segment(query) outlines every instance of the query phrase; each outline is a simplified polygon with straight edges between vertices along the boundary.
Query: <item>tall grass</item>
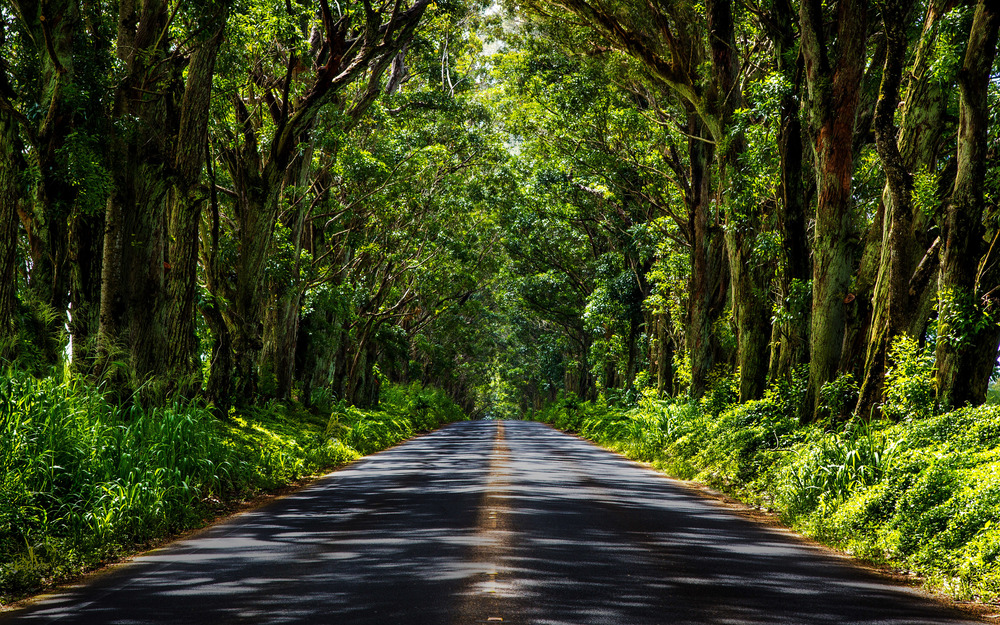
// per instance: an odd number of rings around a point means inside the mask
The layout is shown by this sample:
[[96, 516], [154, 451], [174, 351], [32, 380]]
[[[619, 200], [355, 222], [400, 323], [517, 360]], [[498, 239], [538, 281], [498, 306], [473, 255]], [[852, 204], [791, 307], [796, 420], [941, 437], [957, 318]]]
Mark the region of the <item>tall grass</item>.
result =
[[108, 401], [99, 389], [73, 380], [40, 379], [16, 370], [0, 380], [0, 603], [134, 550], [137, 546], [202, 523], [234, 501], [350, 461], [447, 421], [462, 418], [461, 412], [439, 392], [389, 389], [381, 411], [342, 410], [351, 417], [333, 428], [327, 423], [341, 423], [338, 411], [330, 418], [312, 415], [275, 404], [219, 420], [206, 408], [194, 403], [177, 403], [163, 407], [118, 406]]
[[[1000, 596], [1000, 406], [987, 405], [934, 416], [919, 405], [900, 421], [830, 420], [801, 427], [795, 417], [804, 389], [800, 382], [770, 389], [763, 399], [742, 404], [719, 401], [727, 392], [711, 393], [701, 402], [674, 403], [645, 399], [637, 409], [625, 410], [561, 398], [561, 403], [539, 411], [538, 416], [556, 425], [569, 425], [584, 436], [637, 459], [651, 462], [678, 477], [698, 480], [775, 511], [797, 529], [869, 560], [888, 563], [924, 575], [929, 583], [960, 598], [978, 597], [992, 600]], [[896, 400], [895, 409], [905, 408], [905, 403]]]
[[122, 408], [110, 405], [96, 388], [11, 372], [0, 383], [0, 498], [0, 588], [10, 592], [28, 588], [46, 576], [58, 576], [62, 570], [86, 566], [112, 555], [128, 544], [141, 542], [191, 524], [195, 513], [191, 503], [242, 489], [252, 473], [225, 442], [215, 419], [204, 409], [179, 404], [159, 409]]

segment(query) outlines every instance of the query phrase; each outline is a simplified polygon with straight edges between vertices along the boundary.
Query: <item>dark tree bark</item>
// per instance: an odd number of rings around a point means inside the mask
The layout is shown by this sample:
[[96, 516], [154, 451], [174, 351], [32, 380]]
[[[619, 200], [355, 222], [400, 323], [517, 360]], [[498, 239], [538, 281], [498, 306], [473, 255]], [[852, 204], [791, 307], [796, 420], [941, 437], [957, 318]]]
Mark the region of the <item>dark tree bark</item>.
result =
[[80, 22], [79, 0], [54, 0], [47, 2], [32, 0], [17, 0], [11, 5], [31, 39], [40, 67], [35, 102], [23, 102], [25, 108], [36, 107], [45, 113], [30, 121], [23, 115], [16, 113], [12, 103], [13, 97], [4, 97], [5, 108], [22, 122], [25, 134], [32, 147], [33, 165], [37, 172], [31, 206], [21, 212], [28, 238], [31, 262], [28, 284], [35, 305], [47, 306], [54, 313], [51, 325], [42, 329], [36, 341], [49, 365], [58, 362], [62, 356], [61, 347], [55, 339], [62, 331], [70, 301], [71, 278], [69, 225], [73, 214], [77, 191], [66, 176], [63, 149], [73, 128], [73, 112], [68, 100], [74, 90], [75, 70], [73, 50]]
[[957, 156], [958, 167], [953, 193], [946, 213], [940, 279], [938, 344], [936, 356], [938, 401], [945, 409], [984, 402], [990, 374], [994, 368], [1000, 331], [997, 324], [986, 316], [987, 310], [995, 306], [998, 281], [993, 247], [984, 242], [984, 186], [987, 156], [988, 112], [987, 92], [996, 51], [1000, 14], [993, 0], [978, 0], [963, 66], [959, 74], [960, 113]]
[[843, 0], [837, 4], [835, 33], [827, 30], [822, 1], [802, 0], [800, 7], [801, 44], [808, 95], [806, 109], [817, 174], [817, 207], [814, 242], [813, 287], [810, 338], [810, 377], [803, 420], [812, 420], [817, 409], [819, 389], [837, 376], [841, 355], [845, 316], [845, 306], [851, 274], [852, 206], [853, 138], [865, 58], [865, 46], [867, 39], [867, 5], [860, 0]]
[[[173, 53], [166, 33], [171, 10], [166, 0], [120, 0], [117, 54], [127, 73], [118, 87], [111, 116], [113, 185], [105, 216], [98, 373], [110, 377], [125, 390], [133, 390], [152, 380], [151, 393], [180, 392], [190, 396], [200, 387], [194, 320], [199, 220], [203, 200], [196, 191], [204, 159], [213, 72], [229, 3], [211, 4], [198, 18], [191, 43], [195, 51], [187, 58]], [[128, 380], [118, 366], [114, 362], [128, 362]]]
[[688, 291], [687, 347], [691, 368], [691, 387], [689, 391], [692, 398], [701, 398], [707, 390], [709, 375], [714, 364], [714, 353], [712, 329], [725, 304], [728, 281], [727, 269], [725, 265], [723, 236], [712, 207], [711, 169], [714, 153], [713, 145], [703, 138], [702, 125], [697, 117], [690, 115], [688, 125], [690, 138], [688, 144], [690, 164], [690, 184], [686, 201], [692, 233], [691, 250], [691, 272]]
[[802, 57], [798, 54], [795, 11], [789, 0], [781, 0], [773, 5], [771, 17], [767, 22], [769, 36], [774, 45], [776, 67], [793, 87], [782, 99], [780, 112], [781, 120], [778, 135], [778, 145], [780, 176], [778, 211], [777, 215], [783, 243], [783, 254], [777, 275], [778, 296], [786, 314], [773, 328], [772, 353], [769, 375], [770, 382], [788, 378], [796, 366], [806, 363], [808, 358], [809, 317], [805, 302], [795, 301], [793, 293], [794, 284], [805, 285], [810, 278], [811, 272], [806, 224], [806, 201], [803, 181], [804, 171], [803, 139], [799, 100], [802, 78]]
[[199, 346], [195, 326], [195, 302], [199, 253], [199, 230], [203, 205], [207, 199], [196, 187], [202, 172], [206, 152], [207, 130], [212, 92], [212, 80], [229, 8], [228, 2], [217, 4], [198, 27], [201, 38], [190, 58], [173, 155], [173, 173], [168, 205], [167, 270], [167, 333], [169, 347], [166, 371], [176, 390], [184, 395], [191, 395], [200, 390]]
[[770, 315], [768, 274], [767, 267], [752, 258], [758, 235], [763, 231], [762, 212], [755, 204], [760, 200], [746, 197], [746, 185], [738, 159], [745, 149], [746, 141], [742, 131], [733, 129], [733, 112], [742, 107], [743, 99], [739, 81], [739, 64], [735, 36], [735, 25], [731, 0], [709, 0], [706, 4], [712, 60], [713, 81], [706, 97], [712, 101], [711, 109], [720, 122], [723, 135], [714, 137], [717, 144], [724, 139], [725, 151], [719, 155], [720, 178], [717, 193], [719, 206], [725, 207], [726, 217], [725, 239], [727, 248], [732, 290], [732, 303], [737, 333], [737, 365], [740, 376], [740, 402], [762, 397], [767, 381], [770, 340]]
[[[122, 391], [130, 393], [160, 372], [167, 359], [167, 339], [165, 311], [166, 227], [165, 202], [169, 187], [165, 166], [169, 161], [169, 129], [172, 125], [170, 99], [175, 96], [181, 68], [168, 60], [168, 40], [162, 36], [168, 22], [168, 6], [165, 0], [121, 0], [118, 19], [117, 56], [127, 71], [117, 90], [111, 119], [116, 131], [111, 140], [112, 190], [105, 213], [105, 232], [102, 265], [102, 281], [97, 373], [108, 378]], [[127, 372], [117, 363], [128, 362]]]
[[10, 358], [13, 354], [9, 353], [10, 343], [16, 332], [14, 319], [17, 303], [17, 274], [16, 259], [18, 228], [17, 204], [19, 197], [17, 185], [17, 158], [18, 122], [9, 114], [0, 110], [0, 360]]
[[655, 359], [657, 370], [657, 396], [662, 397], [671, 397], [674, 393], [674, 375], [673, 364], [674, 348], [673, 341], [670, 331], [670, 319], [669, 312], [655, 314], [654, 317], [656, 326]]
[[876, 107], [874, 122], [876, 145], [886, 173], [887, 183], [883, 195], [885, 222], [877, 280], [872, 299], [873, 318], [869, 335], [864, 374], [856, 412], [865, 417], [877, 416], [877, 406], [881, 400], [888, 350], [894, 338], [903, 334], [921, 338], [925, 328], [934, 285], [929, 268], [936, 265], [938, 245], [930, 233], [931, 223], [922, 209], [913, 204], [913, 172], [923, 169], [933, 170], [944, 126], [945, 101], [943, 81], [931, 76], [930, 68], [939, 21], [949, 0], [937, 0], [929, 5], [909, 79], [900, 129], [895, 128], [894, 118], [899, 102], [908, 43], [906, 34], [913, 2], [906, 0], [897, 0], [886, 4], [883, 10], [883, 29], [886, 36], [886, 58], [880, 98]]

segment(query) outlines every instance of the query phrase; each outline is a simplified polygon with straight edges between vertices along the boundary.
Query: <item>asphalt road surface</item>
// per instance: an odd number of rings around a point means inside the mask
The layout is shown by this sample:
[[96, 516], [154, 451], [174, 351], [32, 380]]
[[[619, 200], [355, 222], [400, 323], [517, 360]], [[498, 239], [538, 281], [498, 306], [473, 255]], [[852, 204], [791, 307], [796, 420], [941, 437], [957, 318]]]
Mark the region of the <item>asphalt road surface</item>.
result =
[[49, 596], [20, 611], [0, 616], [0, 623], [123, 624], [177, 624], [280, 623], [348, 625], [516, 623], [557, 625], [920, 624], [953, 624], [973, 622], [923, 598], [918, 592], [893, 586], [784, 532], [754, 523], [646, 468], [540, 424], [524, 422], [463, 422], [353, 464], [292, 495], [139, 558], [61, 594]]

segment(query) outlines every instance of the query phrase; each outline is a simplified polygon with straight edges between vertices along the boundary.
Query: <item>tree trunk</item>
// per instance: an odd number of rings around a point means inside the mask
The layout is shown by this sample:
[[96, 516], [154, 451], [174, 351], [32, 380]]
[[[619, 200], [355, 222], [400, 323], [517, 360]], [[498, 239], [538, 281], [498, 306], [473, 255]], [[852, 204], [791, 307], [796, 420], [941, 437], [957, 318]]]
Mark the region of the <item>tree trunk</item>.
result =
[[[105, 213], [105, 236], [102, 263], [102, 282], [97, 373], [109, 377], [127, 393], [142, 387], [155, 396], [162, 388], [145, 385], [162, 372], [167, 355], [166, 302], [164, 287], [166, 262], [166, 198], [169, 188], [165, 163], [169, 162], [172, 119], [168, 107], [179, 77], [179, 68], [170, 66], [166, 38], [161, 36], [167, 25], [167, 3], [163, 0], [144, 2], [140, 12], [131, 0], [122, 0], [119, 10], [118, 59], [127, 67], [127, 75], [116, 94], [112, 121], [117, 130], [111, 141], [112, 190]], [[118, 363], [128, 361], [127, 373]]]
[[755, 205], [758, 199], [747, 197], [746, 186], [739, 159], [745, 148], [744, 133], [732, 124], [734, 111], [742, 107], [743, 97], [738, 83], [739, 63], [736, 52], [735, 31], [731, 0], [708, 0], [706, 4], [713, 71], [713, 83], [711, 89], [712, 108], [720, 120], [725, 136], [714, 135], [715, 142], [727, 146], [719, 155], [719, 187], [717, 191], [718, 205], [726, 208], [725, 238], [731, 279], [733, 312], [737, 334], [737, 364], [740, 374], [740, 402], [761, 397], [767, 382], [770, 335], [767, 270], [752, 258], [757, 237], [763, 229], [761, 213]]
[[[814, 243], [813, 286], [810, 337], [810, 377], [803, 420], [811, 420], [817, 412], [820, 387], [837, 377], [843, 342], [845, 307], [851, 275], [852, 205], [853, 142], [855, 118], [864, 66], [867, 35], [867, 6], [860, 0], [842, 0], [837, 6], [836, 33], [826, 33], [822, 3], [818, 0], [802, 0], [800, 7], [801, 47], [804, 59], [808, 92], [807, 107], [811, 140], [816, 165], [817, 185], [817, 206]], [[836, 48], [836, 58], [830, 58]]]
[[17, 304], [17, 267], [16, 258], [18, 230], [17, 204], [19, 197], [17, 181], [18, 174], [17, 159], [18, 124], [10, 115], [0, 111], [0, 360], [8, 359], [13, 355], [10, 351], [12, 341], [16, 333], [14, 317]]
[[777, 287], [780, 306], [785, 314], [774, 324], [772, 342], [773, 347], [769, 377], [771, 381], [789, 378], [794, 368], [808, 361], [809, 314], [806, 301], [802, 301], [802, 290], [810, 278], [810, 260], [806, 224], [805, 191], [803, 183], [803, 143], [799, 99], [801, 91], [801, 55], [794, 60], [789, 56], [796, 52], [795, 12], [789, 0], [781, 0], [773, 4], [770, 37], [774, 43], [776, 67], [795, 88], [783, 97], [781, 104], [781, 123], [778, 134], [779, 167], [780, 171], [778, 218], [783, 244], [783, 254], [777, 275]]
[[940, 78], [932, 75], [930, 66], [939, 23], [948, 0], [937, 0], [928, 7], [924, 28], [911, 71], [900, 131], [895, 127], [894, 118], [899, 102], [907, 44], [906, 32], [913, 0], [897, 0], [886, 5], [882, 12], [887, 51], [880, 98], [877, 104], [874, 122], [877, 148], [886, 173], [887, 183], [883, 197], [885, 221], [877, 280], [872, 301], [873, 318], [869, 335], [864, 374], [856, 412], [867, 418], [877, 416], [877, 407], [881, 400], [887, 353], [893, 339], [902, 334], [921, 337], [926, 323], [933, 284], [928, 269], [936, 264], [937, 245], [931, 243], [930, 225], [923, 208], [913, 204], [913, 171], [934, 170], [937, 150], [944, 126], [945, 101]]
[[[980, 267], [989, 268], [996, 264], [992, 247], [983, 243], [984, 190], [987, 155], [988, 106], [987, 93], [997, 42], [999, 20], [996, 4], [991, 0], [978, 0], [962, 70], [959, 75], [960, 113], [957, 156], [958, 169], [953, 193], [947, 211], [943, 235], [945, 242], [942, 256], [939, 297], [939, 322], [937, 352], [937, 384], [939, 404], [944, 408], [981, 404], [985, 399], [989, 376], [995, 365], [998, 335], [997, 324], [988, 317], [983, 306], [995, 306], [996, 276], [984, 274]], [[985, 269], [994, 275], [996, 270]]]
[[688, 129], [691, 136], [688, 143], [690, 162], [691, 196], [686, 199], [693, 236], [691, 247], [691, 273], [688, 290], [689, 296], [686, 340], [691, 369], [691, 381], [690, 396], [696, 399], [702, 397], [707, 390], [708, 378], [714, 364], [712, 330], [726, 299], [726, 281], [723, 238], [714, 219], [711, 190], [711, 165], [714, 153], [713, 145], [704, 141], [704, 127], [695, 115], [689, 114]]
[[674, 376], [673, 365], [673, 341], [669, 331], [670, 318], [668, 313], [659, 313], [655, 315], [657, 331], [656, 349], [657, 377], [657, 397], [668, 397], [674, 395], [673, 380]]
[[[283, 223], [289, 235], [287, 243], [293, 250], [291, 258], [290, 276], [283, 276], [270, 282], [269, 286], [270, 300], [264, 326], [264, 340], [262, 361], [273, 377], [275, 396], [280, 399], [290, 399], [295, 379], [295, 357], [299, 332], [302, 299], [306, 285], [301, 274], [302, 253], [305, 246], [306, 225], [311, 203], [304, 197], [285, 198], [285, 202], [293, 206]], [[283, 194], [287, 194], [290, 188], [301, 194], [309, 185], [310, 168], [313, 158], [313, 146], [309, 142], [288, 168]]]
[[104, 231], [104, 216], [100, 214], [91, 214], [77, 206], [73, 211], [68, 234], [69, 241], [68, 258], [69, 263], [70, 309], [69, 327], [72, 344], [72, 363], [74, 371], [86, 375], [91, 373], [95, 360], [99, 322], [102, 264], [102, 238]]
[[224, 3], [198, 25], [207, 32], [192, 54], [188, 68], [173, 158], [174, 177], [168, 203], [167, 272], [167, 335], [169, 343], [166, 370], [174, 388], [183, 395], [191, 396], [200, 390], [200, 371], [199, 348], [195, 322], [195, 298], [197, 290], [197, 272], [199, 253], [199, 229], [204, 198], [195, 190], [201, 174], [206, 153], [207, 129], [212, 92], [212, 80], [228, 11], [228, 3]]
[[61, 359], [63, 345], [56, 339], [63, 331], [69, 299], [70, 283], [68, 224], [73, 212], [77, 191], [66, 176], [64, 148], [73, 128], [73, 109], [68, 102], [74, 92], [75, 70], [73, 50], [80, 19], [79, 0], [53, 0], [47, 3], [16, 1], [14, 5], [30, 33], [40, 65], [38, 110], [40, 114], [32, 138], [34, 158], [38, 173], [31, 210], [26, 212], [31, 259], [29, 285], [34, 303], [47, 306], [53, 314], [51, 324], [42, 329], [37, 341], [46, 361], [53, 365]]

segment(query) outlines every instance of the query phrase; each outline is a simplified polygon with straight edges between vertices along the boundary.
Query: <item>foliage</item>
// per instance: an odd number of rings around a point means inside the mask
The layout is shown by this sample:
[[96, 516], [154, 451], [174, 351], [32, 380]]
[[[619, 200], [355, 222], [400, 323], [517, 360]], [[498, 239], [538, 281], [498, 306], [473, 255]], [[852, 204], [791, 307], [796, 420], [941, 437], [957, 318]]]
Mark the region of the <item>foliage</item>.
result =
[[795, 528], [862, 557], [917, 572], [931, 584], [960, 597], [992, 600], [1000, 593], [1000, 406], [984, 406], [893, 422], [852, 419], [800, 426], [796, 414], [805, 392], [804, 379], [772, 386], [763, 399], [734, 405], [714, 416], [703, 403], [647, 400], [633, 410], [619, 410], [597, 403], [573, 403], [571, 411], [565, 398], [539, 411], [538, 418], [569, 428], [594, 441], [683, 478], [704, 481], [778, 513]]
[[934, 384], [934, 356], [928, 347], [921, 347], [912, 337], [900, 336], [893, 341], [889, 351], [889, 359], [892, 364], [887, 369], [885, 376], [884, 402], [881, 407], [884, 416], [898, 420], [908, 418], [925, 418], [931, 416], [935, 410], [936, 394]]
[[826, 383], [820, 388], [819, 395], [820, 409], [828, 416], [834, 418], [847, 417], [853, 409], [858, 399], [859, 388], [852, 374], [847, 373], [840, 376], [834, 380]]
[[[38, 378], [10, 369], [0, 385], [0, 476], [0, 603], [74, 575], [184, 529], [200, 525], [244, 498], [329, 469], [396, 443], [409, 436], [465, 417], [442, 392], [431, 389], [386, 387], [380, 411], [368, 412], [349, 407], [347, 420], [336, 410], [330, 421], [277, 403], [217, 419], [208, 408], [192, 402], [152, 408], [111, 404], [101, 389], [73, 379]], [[334, 438], [328, 433], [333, 426], [348, 433]]]
[[364, 411], [341, 402], [334, 408], [325, 430], [328, 439], [346, 446], [363, 456], [399, 443], [417, 433], [427, 432], [448, 423], [466, 418], [459, 407], [441, 391], [433, 388], [422, 388], [417, 382], [407, 386], [389, 387], [382, 396], [379, 409]]

